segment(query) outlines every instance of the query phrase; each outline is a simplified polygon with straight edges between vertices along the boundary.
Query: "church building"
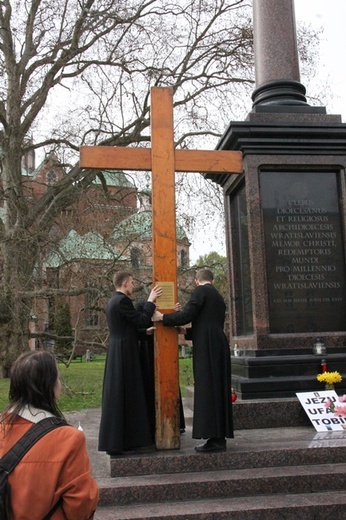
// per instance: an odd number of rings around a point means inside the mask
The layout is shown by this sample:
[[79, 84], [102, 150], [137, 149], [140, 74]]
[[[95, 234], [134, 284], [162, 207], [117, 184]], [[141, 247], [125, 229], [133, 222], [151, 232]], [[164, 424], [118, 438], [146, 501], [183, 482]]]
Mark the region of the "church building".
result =
[[[87, 348], [98, 353], [107, 343], [107, 328], [104, 309], [113, 290], [112, 279], [115, 270], [127, 270], [133, 273], [136, 284], [134, 300], [138, 302], [147, 298], [151, 289], [152, 277], [152, 227], [151, 194], [149, 188], [139, 192], [123, 171], [98, 171], [90, 187], [80, 192], [72, 205], [63, 210], [52, 227], [47, 245], [40, 258], [33, 274], [35, 287], [46, 292], [45, 296], [36, 297], [32, 311], [31, 332], [43, 333], [42, 337], [30, 340], [31, 348], [54, 348], [57, 322], [63, 309], [71, 324], [71, 330], [64, 335], [73, 335], [77, 354], [84, 354]], [[28, 196], [35, 202], [50, 187], [64, 177], [64, 169], [54, 154], [49, 155], [36, 169], [34, 150], [23, 158], [22, 165], [23, 182]], [[183, 228], [177, 224], [177, 268], [185, 272], [184, 278], [189, 278], [189, 241]]]

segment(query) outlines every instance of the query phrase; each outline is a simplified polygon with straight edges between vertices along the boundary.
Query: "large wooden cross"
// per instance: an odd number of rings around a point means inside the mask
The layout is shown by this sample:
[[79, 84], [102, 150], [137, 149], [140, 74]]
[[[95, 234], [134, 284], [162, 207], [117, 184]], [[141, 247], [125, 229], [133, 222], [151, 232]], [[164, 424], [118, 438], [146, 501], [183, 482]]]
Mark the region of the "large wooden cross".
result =
[[[226, 173], [242, 173], [242, 153], [235, 151], [213, 151], [175, 150], [174, 145], [173, 116], [173, 88], [152, 87], [151, 92], [151, 149], [101, 146], [83, 146], [80, 150], [80, 166], [84, 168], [124, 170], [152, 170], [153, 282], [154, 284], [158, 282], [171, 282], [174, 289], [174, 297], [177, 302], [177, 265], [175, 199], [175, 172]], [[156, 403], [156, 448], [161, 449], [175, 449], [180, 447], [179, 416], [179, 398], [178, 341], [176, 329], [157, 324], [155, 336], [155, 381]], [[159, 308], [163, 312], [171, 312], [171, 309]]]

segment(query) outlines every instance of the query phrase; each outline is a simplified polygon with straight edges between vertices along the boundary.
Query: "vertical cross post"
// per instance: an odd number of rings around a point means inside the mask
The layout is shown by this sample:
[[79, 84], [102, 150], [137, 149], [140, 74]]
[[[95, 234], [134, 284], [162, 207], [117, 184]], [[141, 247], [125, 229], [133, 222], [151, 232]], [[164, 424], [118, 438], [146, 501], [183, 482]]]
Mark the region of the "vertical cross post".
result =
[[[161, 281], [169, 281], [174, 283], [174, 293], [176, 299], [177, 295], [176, 221], [175, 208], [175, 167], [173, 117], [173, 94], [171, 88], [155, 88], [155, 95], [151, 99], [151, 141], [152, 177], [153, 269], [154, 283]], [[157, 324], [157, 329], [155, 333], [155, 361], [156, 427], [156, 445], [158, 449], [172, 449], [180, 447], [179, 417], [179, 380], [177, 331], [173, 328], [163, 328], [162, 324]], [[168, 311], [160, 308], [161, 312]]]

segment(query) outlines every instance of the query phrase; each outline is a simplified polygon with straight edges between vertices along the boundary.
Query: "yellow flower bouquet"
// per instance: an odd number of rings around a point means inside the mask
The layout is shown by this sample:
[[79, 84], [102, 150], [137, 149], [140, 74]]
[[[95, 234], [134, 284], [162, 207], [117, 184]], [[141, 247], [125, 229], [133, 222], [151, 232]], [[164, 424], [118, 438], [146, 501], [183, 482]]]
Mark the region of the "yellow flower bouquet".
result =
[[339, 383], [342, 381], [342, 377], [339, 372], [335, 371], [336, 372], [329, 372], [325, 372], [317, 375], [317, 380], [320, 382], [325, 383], [325, 388], [326, 390], [330, 390], [334, 389], [334, 384]]

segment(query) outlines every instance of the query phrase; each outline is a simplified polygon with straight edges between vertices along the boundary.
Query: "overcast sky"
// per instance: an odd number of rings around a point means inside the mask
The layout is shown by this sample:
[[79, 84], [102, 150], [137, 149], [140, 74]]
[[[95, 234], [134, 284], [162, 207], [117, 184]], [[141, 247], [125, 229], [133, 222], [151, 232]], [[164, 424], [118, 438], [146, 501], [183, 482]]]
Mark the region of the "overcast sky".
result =
[[346, 122], [346, 63], [345, 59], [346, 39], [346, 32], [345, 28], [346, 20], [346, 0], [294, 0], [297, 25], [300, 21], [311, 24], [315, 28], [323, 27], [323, 35], [320, 44], [320, 49], [321, 53], [317, 79], [322, 82], [327, 78], [332, 88], [331, 94], [333, 98], [326, 100], [327, 113], [342, 115], [343, 122]]
[[[320, 43], [320, 58], [316, 77], [316, 81], [322, 84], [326, 81], [331, 85], [331, 93], [324, 103], [328, 114], [342, 115], [342, 121], [346, 123], [346, 60], [345, 56], [346, 44], [346, 0], [294, 0], [297, 25], [302, 22], [311, 24], [315, 29], [323, 28], [323, 34]], [[215, 222], [207, 231], [205, 227], [193, 237], [193, 244], [190, 250], [191, 261], [195, 261], [199, 255], [215, 250], [221, 254], [225, 254], [225, 248], [223, 240], [223, 233]]]

